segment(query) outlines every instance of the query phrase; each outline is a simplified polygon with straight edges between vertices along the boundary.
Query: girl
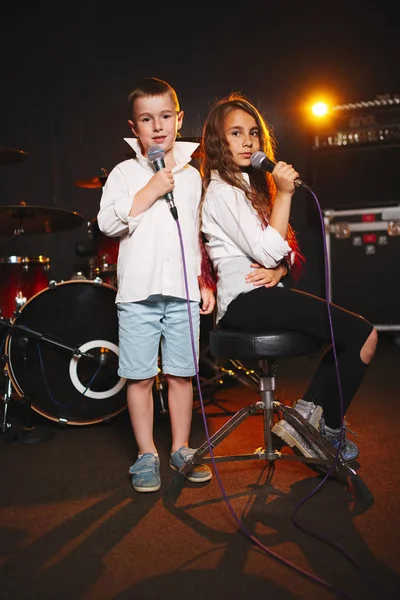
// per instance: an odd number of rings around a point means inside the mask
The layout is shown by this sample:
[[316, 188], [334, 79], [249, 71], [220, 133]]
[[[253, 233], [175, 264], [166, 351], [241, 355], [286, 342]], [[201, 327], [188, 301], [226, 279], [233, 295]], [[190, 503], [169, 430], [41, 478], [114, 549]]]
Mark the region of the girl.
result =
[[[355, 460], [359, 452], [355, 443], [347, 439], [342, 419], [361, 383], [376, 349], [377, 333], [373, 326], [363, 318], [336, 305], [330, 305], [340, 376], [343, 401], [343, 413], [340, 405], [337, 378], [327, 308], [325, 300], [291, 287], [291, 280], [296, 281], [302, 272], [304, 261], [299, 249], [295, 233], [289, 223], [292, 198], [299, 175], [291, 165], [281, 161], [277, 162], [271, 174], [251, 166], [251, 155], [259, 150], [274, 162], [275, 140], [265, 121], [255, 106], [240, 94], [233, 94], [226, 98], [216, 101], [210, 110], [203, 128], [200, 169], [203, 179], [203, 196], [201, 206], [201, 228], [217, 281], [217, 322], [219, 326], [247, 330], [281, 329], [296, 330], [315, 336], [328, 346], [302, 399], [296, 402], [296, 409], [338, 449], [345, 461]], [[282, 419], [273, 429], [274, 433], [309, 457], [317, 457], [317, 450], [309, 446], [299, 433]]]

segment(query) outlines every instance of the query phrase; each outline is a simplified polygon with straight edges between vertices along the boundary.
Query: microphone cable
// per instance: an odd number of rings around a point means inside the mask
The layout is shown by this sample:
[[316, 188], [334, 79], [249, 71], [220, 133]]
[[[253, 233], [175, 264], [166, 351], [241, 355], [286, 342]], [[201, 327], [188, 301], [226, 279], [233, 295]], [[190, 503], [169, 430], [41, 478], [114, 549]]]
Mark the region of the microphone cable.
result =
[[[246, 528], [235, 511], [228, 497], [219, 474], [211, 443], [202, 394], [194, 338], [193, 325], [190, 308], [190, 298], [183, 238], [179, 220], [172, 214], [177, 226], [181, 250], [185, 289], [186, 296], [191, 343], [195, 372], [204, 428], [206, 435], [210, 457], [222, 495], [235, 522], [244, 535], [254, 544], [266, 553], [293, 570], [314, 582], [335, 593], [339, 597], [349, 600], [356, 600], [327, 581], [297, 566], [271, 550], [266, 546]], [[333, 464], [317, 487], [296, 506], [292, 514], [292, 521], [297, 528], [310, 535], [330, 545], [341, 553], [356, 566], [361, 573], [367, 579], [366, 575], [354, 557], [336, 542], [318, 532], [304, 526], [298, 522], [295, 516], [300, 507], [315, 494], [320, 490], [323, 483], [327, 480], [335, 465], [341, 449], [340, 443]], [[342, 427], [343, 433], [343, 404], [339, 371], [337, 362], [336, 349], [334, 342], [332, 321], [330, 311], [329, 302], [327, 301], [329, 320], [338, 381], [341, 405]], [[169, 495], [179, 490], [185, 478], [184, 474], [178, 472], [171, 485], [171, 489], [165, 493]], [[318, 205], [318, 199], [309, 187]]]
[[[309, 192], [312, 196], [317, 207], [320, 220], [323, 244], [325, 283], [325, 295], [331, 340], [332, 351], [334, 359], [336, 375], [338, 386], [340, 405], [341, 424], [340, 431], [340, 442], [335, 454], [334, 461], [321, 481], [312, 492], [303, 499], [294, 509], [292, 515], [292, 521], [296, 527], [314, 537], [323, 541], [339, 551], [357, 568], [367, 582], [369, 582], [379, 598], [382, 598], [381, 591], [377, 590], [355, 558], [343, 547], [339, 544], [317, 531], [302, 525], [296, 517], [299, 510], [307, 501], [320, 490], [322, 486], [327, 480], [335, 468], [339, 459], [339, 455], [343, 447], [345, 431], [343, 399], [340, 375], [335, 342], [330, 303], [330, 286], [329, 265], [325, 234], [325, 225], [320, 205], [316, 195], [310, 186], [299, 178], [294, 181], [296, 187], [301, 187]], [[252, 153], [251, 160], [252, 167], [258, 169], [272, 173], [276, 163], [271, 160], [261, 151]]]
[[334, 336], [334, 330], [332, 319], [330, 301], [330, 273], [328, 255], [325, 236], [325, 225], [322, 211], [317, 197], [311, 187], [303, 182], [301, 184], [312, 196], [315, 202], [320, 220], [323, 244], [325, 297], [331, 337], [332, 350], [334, 358], [340, 403], [341, 425], [340, 430], [340, 442], [335, 454], [334, 461], [322, 480], [310, 494], [297, 504], [292, 513], [292, 521], [294, 525], [304, 532], [330, 545], [341, 553], [356, 567], [367, 583], [371, 585], [380, 600], [384, 600], [381, 589], [378, 590], [354, 556], [341, 545], [318, 531], [308, 527], [300, 522], [296, 516], [302, 506], [318, 492], [329, 477], [336, 466], [343, 446], [345, 431], [343, 400], [339, 366], [338, 364], [336, 346]]

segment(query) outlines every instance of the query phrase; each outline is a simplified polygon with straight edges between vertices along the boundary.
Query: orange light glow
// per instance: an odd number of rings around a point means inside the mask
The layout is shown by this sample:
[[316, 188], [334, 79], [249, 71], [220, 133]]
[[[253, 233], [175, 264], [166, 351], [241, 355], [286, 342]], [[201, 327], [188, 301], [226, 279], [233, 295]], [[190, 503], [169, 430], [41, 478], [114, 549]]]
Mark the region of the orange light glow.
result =
[[327, 115], [329, 110], [329, 108], [328, 104], [322, 101], [319, 101], [312, 105], [311, 110], [314, 116], [319, 117], [323, 117]]

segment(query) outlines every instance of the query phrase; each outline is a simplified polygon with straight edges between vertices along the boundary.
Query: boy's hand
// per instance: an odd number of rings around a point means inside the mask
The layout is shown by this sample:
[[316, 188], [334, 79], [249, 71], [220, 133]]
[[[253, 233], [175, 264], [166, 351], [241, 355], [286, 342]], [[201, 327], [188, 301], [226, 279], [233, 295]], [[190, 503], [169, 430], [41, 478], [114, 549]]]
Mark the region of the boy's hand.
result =
[[131, 217], [135, 217], [147, 210], [159, 199], [163, 198], [166, 194], [174, 189], [175, 185], [173, 176], [170, 169], [164, 168], [153, 175], [145, 186], [138, 191], [135, 195], [129, 214]]
[[164, 168], [159, 171], [155, 173], [149, 181], [147, 185], [148, 189], [151, 189], [151, 191], [157, 199], [164, 197], [168, 192], [172, 192], [175, 186], [174, 178], [171, 170], [172, 169]]
[[201, 299], [200, 314], [210, 314], [213, 312], [215, 305], [215, 299], [214, 294], [211, 289], [204, 287], [200, 288]]

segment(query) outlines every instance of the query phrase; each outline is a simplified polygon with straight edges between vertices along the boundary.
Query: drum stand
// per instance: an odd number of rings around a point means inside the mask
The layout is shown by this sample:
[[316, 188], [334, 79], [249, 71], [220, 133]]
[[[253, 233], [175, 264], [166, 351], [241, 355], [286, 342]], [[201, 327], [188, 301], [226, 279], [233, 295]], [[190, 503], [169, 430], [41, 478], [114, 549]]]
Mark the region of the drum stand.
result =
[[163, 377], [160, 373], [160, 370], [159, 373], [156, 375], [155, 382], [154, 386], [157, 393], [160, 404], [160, 414], [167, 414], [167, 410], [165, 406], [163, 395], [164, 388], [163, 383]]
[[8, 404], [11, 398], [12, 390], [12, 386], [7, 367], [8, 361], [8, 356], [2, 352], [1, 359], [3, 368], [4, 384], [3, 405], [3, 409], [1, 426], [0, 433], [5, 434], [11, 428], [11, 424], [7, 420]]
[[[70, 351], [74, 355], [94, 357], [88, 353], [83, 353], [78, 349], [50, 338], [39, 332], [22, 325], [13, 324], [0, 317], [0, 325], [17, 331], [23, 335], [19, 339], [25, 369], [28, 392], [24, 393], [23, 398], [26, 408], [26, 421], [25, 428], [21, 436], [16, 436], [23, 443], [30, 444], [40, 442], [49, 439], [55, 435], [55, 430], [44, 426], [32, 427], [32, 410], [29, 391], [30, 389], [30, 382], [28, 365], [27, 360], [27, 352], [31, 339], [40, 340]], [[7, 421], [8, 404], [12, 393], [12, 387], [8, 369], [9, 356], [3, 352], [1, 358], [2, 359], [5, 382], [3, 400], [3, 413], [1, 427], [1, 435], [10, 431], [11, 426]]]
[[20, 441], [23, 443], [30, 444], [45, 441], [55, 436], [55, 430], [45, 426], [37, 426], [35, 428], [32, 424], [32, 410], [29, 391], [31, 389], [28, 365], [27, 360], [27, 353], [30, 341], [29, 337], [24, 337], [20, 339], [20, 346], [24, 363], [24, 368], [26, 376], [27, 386], [28, 391], [24, 393], [23, 400], [25, 404], [26, 410], [25, 428]]

